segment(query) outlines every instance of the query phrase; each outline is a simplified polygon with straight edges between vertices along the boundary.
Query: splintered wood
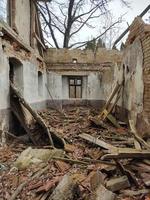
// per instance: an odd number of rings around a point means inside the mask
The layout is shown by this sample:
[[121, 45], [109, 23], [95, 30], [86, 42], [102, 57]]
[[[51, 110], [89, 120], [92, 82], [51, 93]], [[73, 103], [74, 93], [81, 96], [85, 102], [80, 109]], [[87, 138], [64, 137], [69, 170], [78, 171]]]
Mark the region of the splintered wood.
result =
[[[89, 116], [94, 117], [98, 111], [90, 107], [73, 107], [65, 106], [65, 116], [55, 110], [49, 109], [37, 113], [42, 119], [46, 127], [52, 132], [57, 133], [59, 138], [63, 140], [64, 146], [60, 149], [52, 148], [49, 144], [43, 145], [43, 149], [39, 148], [31, 143], [32, 148], [27, 145], [23, 144], [21, 140], [18, 140], [17, 136], [10, 138], [14, 140], [11, 140], [7, 147], [0, 148], [0, 200], [13, 200], [17, 199], [26, 200], [58, 200], [56, 199], [84, 200], [88, 199], [95, 200], [112, 200], [116, 199], [145, 200], [149, 199], [150, 189], [149, 190], [150, 184], [149, 178], [150, 170], [150, 152], [148, 147], [149, 143], [142, 138], [137, 137], [136, 128], [131, 125], [131, 131], [124, 124], [124, 128], [113, 126], [107, 121], [100, 122], [99, 126], [90, 123]], [[24, 157], [28, 148], [33, 149], [33, 152], [61, 151], [62, 153], [58, 155], [51, 154], [51, 156], [47, 158], [47, 161], [43, 159], [42, 153], [32, 155], [28, 154]], [[20, 165], [14, 165], [19, 158], [28, 161], [22, 170]], [[139, 149], [139, 145], [135, 144], [135, 139], [140, 145]], [[59, 140], [54, 140], [55, 145]], [[10, 132], [8, 136], [12, 136]]]
[[[89, 119], [97, 125], [102, 125], [104, 120], [108, 119], [116, 128], [120, 128], [121, 127], [115, 118], [111, 113], [115, 107], [121, 95], [122, 83], [120, 84], [117, 82], [114, 87], [110, 95], [101, 112], [98, 116], [93, 117], [89, 117]], [[114, 102], [113, 100], [114, 98]]]
[[[53, 132], [48, 129], [45, 123], [42, 118], [37, 114], [25, 100], [20, 93], [11, 82], [10, 84], [11, 94], [10, 99], [11, 109], [12, 111], [19, 121], [21, 125], [24, 129], [35, 146], [36, 145], [43, 145], [46, 140], [47, 137], [47, 144], [52, 144], [50, 145], [54, 146], [53, 139], [58, 140], [58, 144], [59, 142], [63, 147], [63, 141]], [[49, 143], [48, 141], [49, 139]]]

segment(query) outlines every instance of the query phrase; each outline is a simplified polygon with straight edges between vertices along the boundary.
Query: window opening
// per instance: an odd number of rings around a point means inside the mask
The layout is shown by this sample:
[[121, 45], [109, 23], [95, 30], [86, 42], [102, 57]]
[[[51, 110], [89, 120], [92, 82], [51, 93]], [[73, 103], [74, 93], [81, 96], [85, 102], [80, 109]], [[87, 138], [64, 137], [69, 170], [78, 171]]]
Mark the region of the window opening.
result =
[[38, 71], [38, 95], [41, 96], [42, 96], [43, 90], [43, 77], [42, 72]]

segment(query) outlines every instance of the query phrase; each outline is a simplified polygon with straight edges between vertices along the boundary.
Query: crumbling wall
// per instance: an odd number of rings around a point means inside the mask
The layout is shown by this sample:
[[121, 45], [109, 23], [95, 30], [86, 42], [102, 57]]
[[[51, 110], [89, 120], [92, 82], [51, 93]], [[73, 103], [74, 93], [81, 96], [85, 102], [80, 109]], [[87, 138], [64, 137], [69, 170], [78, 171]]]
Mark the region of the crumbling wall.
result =
[[131, 116], [134, 120], [138, 127], [140, 127], [142, 123], [146, 120], [150, 120], [150, 72], [150, 25], [145, 24], [140, 17], [135, 18], [135, 19], [130, 27], [130, 32], [128, 38], [126, 42], [126, 47], [123, 60], [123, 67], [125, 67], [125, 81], [124, 102], [124, 106], [131, 112]]
[[[46, 107], [47, 105], [47, 101], [48, 95], [45, 86], [46, 81], [47, 83], [47, 78], [45, 66], [44, 62], [42, 70], [40, 65], [41, 65], [34, 54], [27, 54], [25, 50], [16, 51], [12, 45], [7, 41], [1, 38], [0, 39], [0, 91], [1, 95], [0, 106], [0, 123], [2, 119], [3, 120], [6, 121], [6, 125], [9, 126], [9, 115], [10, 111], [9, 86], [9, 81], [10, 65], [9, 61], [14, 59], [14, 67], [16, 66], [16, 62], [20, 63], [21, 65], [22, 70], [18, 70], [17, 74], [17, 79], [14, 81], [21, 80], [22, 84], [16, 84], [16, 85], [20, 91], [27, 101], [27, 102], [31, 104], [33, 108], [38, 109], [42, 109]], [[39, 69], [42, 72], [43, 76], [43, 91], [42, 96], [38, 94], [38, 73]]]
[[[4, 56], [3, 53], [2, 45], [1, 44], [0, 46], [0, 95], [1, 93], [0, 102], [0, 125], [2, 121], [5, 121], [8, 125], [9, 117], [8, 119], [9, 108], [8, 110], [9, 106], [9, 80], [8, 76], [9, 70], [9, 65], [8, 60], [5, 54]], [[0, 39], [0, 45], [1, 43], [2, 41], [1, 42], [1, 37]]]
[[[0, 21], [1, 36], [0, 37], [0, 91], [1, 95], [0, 106], [0, 125], [2, 120], [6, 121], [5, 125], [9, 126], [8, 119], [9, 121], [10, 105], [10, 90], [9, 86], [10, 74], [11, 70], [14, 71], [11, 75], [14, 73], [16, 85], [20, 91], [27, 101], [29, 103], [36, 109], [45, 108], [47, 105], [47, 101], [48, 95], [47, 91], [45, 87], [45, 83], [47, 82], [47, 78], [45, 64], [40, 54], [43, 50], [41, 46], [37, 45], [37, 41], [34, 37], [34, 40], [35, 45], [33, 49], [30, 45], [30, 42], [33, 38], [31, 32], [35, 30], [35, 27], [31, 27], [32, 22], [34, 25], [34, 17], [31, 24], [30, 16], [31, 18], [31, 9], [30, 0], [15, 0], [9, 9], [13, 9], [11, 13], [7, 13], [7, 7], [4, 3], [4, 12], [10, 17], [11, 15], [11, 22], [9, 27], [9, 20], [4, 19], [7, 23]], [[38, 71], [40, 71], [42, 77], [39, 81]], [[41, 88], [41, 92], [39, 92], [39, 87]], [[33, 30], [30, 29], [33, 28]]]
[[[71, 50], [63, 49], [49, 49], [45, 55], [46, 64], [47, 64], [48, 87], [51, 92], [53, 99], [59, 103], [64, 104], [85, 104], [89, 103], [95, 106], [100, 108], [104, 103], [108, 97], [113, 87], [115, 82], [119, 79], [118, 68], [121, 62], [122, 54], [121, 52], [114, 50], [107, 50], [102, 48], [95, 53], [89, 50], [81, 50], [75, 49]], [[69, 82], [68, 77], [72, 76], [76, 77], [78, 76], [82, 77], [82, 98], [80, 99], [69, 98]], [[49, 98], [49, 103], [51, 103], [51, 98]]]
[[143, 108], [143, 55], [141, 43], [139, 39], [136, 39], [125, 51], [123, 61], [123, 67], [122, 65], [124, 85], [123, 93], [122, 106], [124, 107], [135, 115], [134, 118], [136, 118], [137, 114], [142, 112]]
[[99, 48], [95, 53], [91, 50], [86, 50], [74, 49], [70, 50], [66, 49], [59, 49], [52, 48], [48, 49], [45, 55], [45, 62], [49, 64], [56, 63], [54, 64], [62, 63], [66, 64], [67, 63], [73, 63], [73, 59], [77, 59], [77, 63], [89, 63], [91, 64], [96, 63], [100, 64], [101, 63], [114, 63], [121, 62], [122, 54], [122, 53], [117, 50], [108, 50], [104, 48]]

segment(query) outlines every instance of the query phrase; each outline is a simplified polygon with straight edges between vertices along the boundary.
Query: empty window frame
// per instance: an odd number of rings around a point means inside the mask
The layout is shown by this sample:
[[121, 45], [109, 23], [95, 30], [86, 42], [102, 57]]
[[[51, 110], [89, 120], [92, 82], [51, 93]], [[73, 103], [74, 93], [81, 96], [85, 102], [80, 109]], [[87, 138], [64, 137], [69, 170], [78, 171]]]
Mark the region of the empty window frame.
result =
[[82, 98], [82, 77], [69, 77], [69, 98]]
[[6, 22], [7, 22], [8, 18], [8, 0], [0, 0], [0, 20], [2, 20]]
[[17, 31], [16, 28], [15, 22], [16, 8], [16, 0], [0, 0], [0, 20], [1, 20], [9, 24], [9, 25], [13, 30]]

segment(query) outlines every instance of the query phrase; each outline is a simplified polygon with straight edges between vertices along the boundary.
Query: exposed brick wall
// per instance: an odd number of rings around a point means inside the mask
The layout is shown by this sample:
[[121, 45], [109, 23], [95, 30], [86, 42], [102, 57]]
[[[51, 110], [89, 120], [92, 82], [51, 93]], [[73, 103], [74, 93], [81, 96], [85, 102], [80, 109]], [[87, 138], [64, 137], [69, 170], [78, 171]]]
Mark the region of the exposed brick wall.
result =
[[144, 111], [147, 116], [150, 122], [150, 25], [145, 24], [140, 17], [135, 18], [135, 19], [130, 27], [130, 32], [128, 38], [126, 42], [126, 46], [127, 46], [133, 43], [134, 40], [138, 37], [140, 40], [142, 45], [143, 55], [143, 71], [144, 89], [144, 95], [143, 99]]

